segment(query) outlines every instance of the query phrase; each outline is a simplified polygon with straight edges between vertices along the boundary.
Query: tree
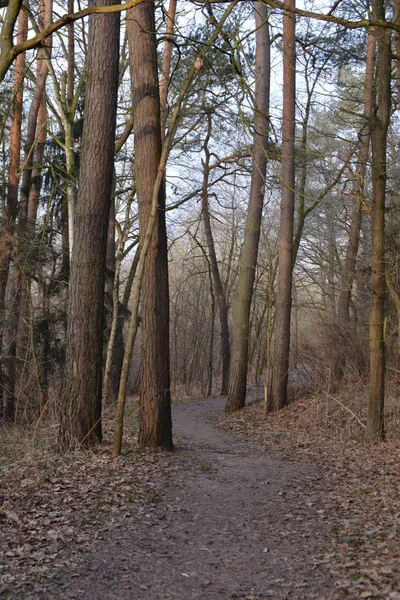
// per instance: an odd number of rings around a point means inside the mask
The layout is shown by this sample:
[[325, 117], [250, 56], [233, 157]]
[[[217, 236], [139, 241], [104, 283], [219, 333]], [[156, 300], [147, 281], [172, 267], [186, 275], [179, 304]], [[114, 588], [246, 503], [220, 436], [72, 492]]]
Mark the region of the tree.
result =
[[225, 410], [229, 412], [235, 411], [245, 406], [249, 342], [249, 319], [258, 249], [262, 213], [265, 189], [265, 182], [269, 125], [270, 62], [270, 39], [267, 7], [260, 2], [255, 2], [254, 9], [256, 28], [256, 55], [255, 78], [254, 118], [253, 164], [252, 168], [250, 196], [246, 221], [246, 227], [241, 258], [233, 320], [231, 354], [228, 394]]
[[[385, 362], [384, 320], [385, 316], [385, 199], [387, 172], [386, 156], [387, 144], [387, 136], [390, 119], [391, 99], [391, 31], [377, 26], [375, 33], [377, 40], [376, 78], [377, 100], [371, 133], [372, 151], [372, 203], [371, 224], [372, 234], [371, 281], [370, 336], [370, 388], [366, 434], [369, 440], [384, 439]], [[376, 19], [385, 21], [385, 6], [383, 0], [373, 0], [372, 5], [373, 14]]]
[[[140, 383], [140, 420], [138, 442], [139, 446], [160, 447], [171, 450], [173, 446], [170, 400], [168, 264], [165, 213], [165, 181], [158, 192], [158, 208], [152, 237], [146, 257], [142, 288], [142, 349]], [[160, 104], [157, 59], [157, 45], [154, 2], [148, 2], [133, 8], [129, 13], [128, 30], [131, 66], [132, 99], [135, 147], [135, 167], [137, 196], [139, 208], [140, 244], [144, 243], [152, 206], [153, 192], [158, 172], [162, 149], [161, 136]]]
[[[90, 20], [89, 47], [88, 54], [84, 125], [83, 129], [79, 193], [75, 217], [74, 243], [72, 251], [66, 358], [59, 437], [59, 446], [63, 451], [77, 443], [86, 446], [90, 446], [101, 441], [102, 433], [101, 423], [103, 323], [106, 246], [112, 187], [116, 108], [118, 80], [119, 34], [119, 14], [106, 15], [91, 15]], [[106, 4], [111, 4], [110, 0], [106, 0]]]
[[[6, 289], [9, 276], [11, 258], [13, 247], [13, 240], [18, 207], [18, 171], [20, 164], [23, 97], [25, 70], [25, 54], [23, 53], [16, 58], [13, 88], [13, 101], [10, 134], [10, 154], [7, 191], [7, 199], [0, 236], [0, 320], [2, 324], [0, 332], [0, 352], [3, 353], [3, 338], [4, 334]], [[0, 414], [11, 421], [14, 415], [13, 392], [13, 377], [11, 376], [5, 387], [2, 380], [2, 387], [8, 388], [10, 392], [4, 395], [4, 407], [2, 398]], [[21, 11], [18, 18], [18, 27], [17, 42], [21, 43], [27, 39], [28, 20], [26, 11]], [[1, 364], [0, 378], [3, 376]], [[12, 372], [9, 367], [9, 374]]]
[[[48, 63], [46, 59], [49, 53], [50, 40], [46, 40], [44, 47], [38, 50], [36, 75], [34, 92], [28, 115], [25, 145], [25, 156], [21, 181], [18, 227], [18, 238], [15, 259], [17, 270], [15, 277], [15, 298], [16, 334], [15, 353], [17, 361], [22, 367], [22, 372], [29, 372], [27, 365], [31, 347], [29, 340], [31, 334], [30, 317], [30, 296], [32, 275], [35, 267], [32, 260], [37, 212], [37, 187], [38, 181], [33, 180], [34, 173], [40, 181], [40, 174], [34, 171], [34, 158], [42, 162], [45, 139], [47, 134], [44, 101], [48, 71]], [[41, 0], [39, 7], [39, 28], [43, 29], [51, 24], [52, 0]], [[17, 375], [16, 381], [11, 384], [16, 389], [10, 389], [9, 404], [14, 405], [14, 396], [18, 402], [23, 398], [21, 377]]]
[[[363, 208], [365, 201], [364, 185], [370, 145], [371, 129], [371, 121], [373, 116], [375, 51], [376, 42], [374, 32], [370, 31], [368, 35], [364, 92], [364, 112], [363, 117], [364, 121], [359, 136], [359, 146], [356, 169], [354, 175], [353, 192], [354, 196], [349, 236], [342, 273], [340, 291], [338, 301], [337, 320], [338, 326], [343, 332], [344, 336], [349, 336], [350, 320], [350, 308], [360, 236]], [[345, 365], [345, 354], [341, 343], [340, 345], [334, 367], [334, 375], [337, 382], [343, 378]]]
[[[206, 111], [207, 127], [207, 132], [204, 144], [205, 159], [203, 163], [203, 183], [201, 195], [202, 209], [202, 216], [207, 243], [212, 279], [215, 290], [216, 302], [218, 306], [220, 324], [221, 338], [222, 376], [221, 395], [226, 395], [228, 386], [228, 381], [230, 358], [230, 347], [227, 304], [218, 264], [211, 224], [208, 199], [209, 195], [210, 157], [209, 143], [212, 131], [212, 116], [211, 107]], [[212, 299], [214, 304], [214, 296], [212, 293]]]
[[[272, 377], [272, 396], [270, 400], [271, 409], [278, 410], [286, 404], [289, 366], [290, 344], [290, 331], [292, 296], [293, 231], [294, 225], [295, 191], [295, 117], [296, 95], [296, 55], [295, 16], [287, 13], [283, 16], [283, 107], [282, 138], [282, 189], [280, 231], [278, 242], [278, 276], [276, 302], [276, 314], [274, 344], [274, 359]], [[289, 6], [295, 8], [295, 0], [290, 0]]]

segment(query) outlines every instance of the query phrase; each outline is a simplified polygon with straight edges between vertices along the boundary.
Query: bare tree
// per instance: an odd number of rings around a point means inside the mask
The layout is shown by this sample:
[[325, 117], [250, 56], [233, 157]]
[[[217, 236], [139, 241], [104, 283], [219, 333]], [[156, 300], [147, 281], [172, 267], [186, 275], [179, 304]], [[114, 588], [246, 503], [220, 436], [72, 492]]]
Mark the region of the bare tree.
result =
[[[292, 273], [293, 239], [295, 196], [295, 115], [296, 93], [296, 52], [295, 19], [294, 15], [284, 13], [283, 20], [283, 112], [282, 135], [282, 189], [280, 230], [278, 244], [278, 274], [276, 302], [276, 314], [274, 344], [274, 357], [272, 377], [272, 386], [271, 409], [278, 410], [287, 403], [287, 392], [290, 346], [290, 331], [292, 296]], [[295, 8], [295, 0], [290, 0], [289, 5]]]
[[260, 2], [255, 2], [254, 9], [256, 28], [256, 63], [255, 67], [254, 136], [253, 162], [251, 180], [251, 186], [242, 254], [241, 258], [233, 320], [230, 371], [227, 402], [225, 409], [228, 412], [236, 411], [245, 405], [249, 346], [249, 320], [260, 232], [265, 186], [269, 124], [270, 66], [270, 39], [267, 6]]
[[72, 253], [65, 375], [62, 399], [59, 445], [64, 450], [77, 443], [88, 446], [101, 442], [101, 403], [105, 260], [113, 174], [114, 144], [118, 77], [119, 35], [119, 14], [106, 15], [92, 15], [90, 19], [89, 48], [88, 54], [84, 125], [82, 143], [80, 183], [75, 219], [75, 235]]
[[213, 284], [215, 289], [216, 302], [218, 306], [221, 336], [222, 379], [221, 390], [221, 395], [226, 395], [228, 388], [228, 381], [230, 357], [230, 347], [227, 305], [223, 286], [218, 264], [211, 224], [208, 199], [209, 195], [210, 157], [209, 143], [212, 131], [212, 114], [211, 108], [206, 112], [207, 124], [207, 132], [204, 144], [205, 159], [203, 162], [203, 182], [201, 195], [202, 207], [202, 216], [207, 243], [210, 267], [211, 268]]
[[[0, 353], [3, 353], [3, 342], [5, 318], [5, 306], [6, 290], [9, 274], [18, 205], [18, 171], [20, 164], [23, 97], [25, 70], [25, 52], [17, 57], [15, 64], [13, 91], [13, 101], [10, 134], [10, 156], [7, 191], [7, 199], [0, 236], [0, 321], [2, 325], [0, 331]], [[22, 10], [18, 18], [18, 25], [17, 42], [21, 43], [27, 39], [28, 21], [27, 12]], [[0, 414], [4, 412], [4, 416], [8, 419], [13, 419], [14, 406], [12, 400], [13, 396], [5, 394], [1, 403]], [[11, 390], [13, 377], [9, 377], [7, 388]]]
[[[385, 293], [386, 289], [385, 280], [385, 196], [387, 173], [386, 155], [387, 145], [387, 134], [390, 120], [391, 98], [391, 31], [377, 26], [375, 33], [377, 40], [376, 78], [377, 100], [374, 118], [372, 124], [371, 138], [372, 144], [372, 185], [373, 189], [371, 223], [372, 233], [371, 284], [370, 333], [370, 385], [369, 402], [366, 435], [371, 440], [383, 439], [384, 435], [385, 364], [384, 319]], [[385, 21], [385, 5], [383, 0], [372, 0], [372, 7], [374, 18]]]
[[[158, 207], [153, 235], [147, 252], [142, 287], [142, 349], [140, 403], [140, 425], [138, 441], [140, 446], [161, 447], [172, 450], [172, 431], [170, 401], [169, 323], [168, 265], [165, 214], [165, 181], [160, 187], [158, 194]], [[135, 7], [129, 12], [128, 31], [131, 62], [131, 72], [135, 145], [135, 166], [137, 195], [139, 207], [140, 243], [144, 243], [152, 205], [153, 192], [158, 172], [162, 149], [161, 136], [160, 105], [157, 60], [157, 40], [155, 32], [155, 9], [154, 2], [148, 2]]]
[[[338, 325], [342, 330], [345, 336], [349, 336], [350, 316], [350, 308], [360, 236], [363, 209], [365, 202], [364, 183], [370, 146], [371, 128], [371, 122], [373, 114], [374, 96], [374, 76], [376, 39], [373, 30], [368, 33], [364, 95], [364, 122], [359, 135], [359, 147], [353, 187], [353, 203], [349, 237], [342, 273], [341, 284], [338, 302], [337, 317]], [[337, 382], [343, 378], [345, 365], [345, 354], [342, 347], [339, 347], [334, 367], [334, 375]]]
[[[30, 292], [32, 275], [35, 267], [32, 260], [37, 209], [37, 181], [33, 182], [34, 174], [40, 181], [40, 176], [34, 169], [34, 159], [40, 160], [40, 156], [43, 156], [43, 147], [46, 136], [46, 121], [43, 103], [48, 72], [48, 64], [46, 59], [51, 42], [49, 38], [44, 47], [38, 50], [35, 87], [32, 101], [29, 109], [25, 147], [25, 157], [21, 179], [20, 204], [18, 227], [18, 239], [16, 257], [17, 272], [16, 277], [16, 299], [18, 306], [14, 312], [17, 316], [16, 331], [16, 357], [23, 370], [22, 374], [30, 372], [27, 366], [31, 347], [29, 340], [31, 334], [30, 315]], [[39, 28], [43, 29], [51, 24], [52, 0], [41, 0], [39, 7]], [[23, 386], [18, 375], [15, 382], [15, 395], [21, 399]], [[35, 154], [35, 147], [39, 141], [39, 152]]]

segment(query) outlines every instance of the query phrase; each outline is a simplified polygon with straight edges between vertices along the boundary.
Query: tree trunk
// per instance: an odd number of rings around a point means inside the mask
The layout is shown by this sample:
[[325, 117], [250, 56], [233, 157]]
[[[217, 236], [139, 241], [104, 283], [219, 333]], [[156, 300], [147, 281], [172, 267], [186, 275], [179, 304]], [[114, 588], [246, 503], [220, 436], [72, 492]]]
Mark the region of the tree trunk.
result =
[[[159, 447], [173, 449], [170, 398], [168, 261], [165, 216], [165, 182], [158, 191], [158, 207], [153, 234], [145, 261], [142, 289], [142, 349], [140, 403], [140, 421], [138, 443], [140, 447]], [[157, 61], [157, 45], [154, 2], [149, 2], [138, 6], [129, 11], [128, 32], [131, 63], [132, 97], [135, 146], [135, 164], [137, 195], [139, 207], [140, 242], [143, 246], [151, 212], [153, 191], [157, 177], [161, 154], [161, 135], [160, 106]]]
[[[75, 66], [75, 39], [74, 24], [73, 22], [67, 25], [68, 39], [68, 54], [67, 77], [67, 110], [71, 111], [74, 96]], [[68, 0], [68, 13], [71, 14], [74, 12], [74, 0]]]
[[[16, 257], [16, 264], [13, 300], [14, 306], [14, 331], [10, 333], [9, 337], [14, 340], [12, 344], [13, 348], [10, 354], [11, 361], [16, 357], [20, 364], [24, 365], [28, 350], [29, 328], [28, 324], [29, 318], [29, 301], [27, 295], [27, 291], [24, 281], [24, 274], [28, 266], [28, 258], [30, 254], [30, 243], [27, 225], [28, 207], [32, 176], [35, 138], [36, 138], [38, 115], [44, 93], [48, 70], [47, 62], [44, 57], [44, 50], [39, 49], [37, 55], [37, 68], [34, 92], [28, 115], [27, 130], [25, 144], [25, 158], [21, 180], [18, 226], [18, 235]], [[6, 394], [3, 402], [6, 407], [8, 418], [14, 419], [15, 407], [15, 365], [10, 364], [10, 374]], [[40, 1], [40, 13], [39, 20], [41, 29], [45, 27], [50, 23], [51, 15], [51, 2], [44, 0]]]
[[[35, 157], [41, 164], [46, 136], [46, 117], [43, 102], [48, 71], [48, 66], [45, 49], [38, 49], [36, 81], [33, 99], [29, 111], [25, 149], [26, 155], [21, 185], [20, 208], [18, 227], [17, 278], [18, 317], [16, 343], [16, 357], [24, 376], [29, 372], [30, 338], [32, 334], [30, 322], [30, 288], [32, 275], [35, 268], [35, 254], [33, 249], [38, 198], [40, 194], [40, 184], [37, 190], [37, 179], [40, 183], [40, 172], [33, 168]], [[52, 0], [41, 0], [39, 17], [40, 29], [44, 29], [51, 24]], [[16, 395], [22, 400], [21, 375], [15, 383]], [[51, 40], [47, 40], [46, 47], [50, 47]], [[29, 389], [29, 377], [27, 377]]]
[[[370, 383], [369, 402], [366, 433], [368, 440], [384, 439], [385, 358], [384, 327], [385, 276], [385, 193], [387, 174], [386, 158], [387, 140], [387, 135], [390, 119], [391, 97], [391, 30], [376, 27], [375, 32], [377, 39], [377, 63], [376, 74], [377, 104], [371, 132], [372, 150], [372, 219], [371, 226], [372, 234], [371, 281], [370, 336]], [[372, 0], [373, 18], [385, 21], [385, 9], [383, 0]]]
[[7, 10], [2, 19], [2, 24], [0, 40], [0, 83], [4, 80], [6, 74], [12, 63], [14, 57], [12, 57], [14, 28], [23, 4], [23, 0], [8, 0], [7, 5]]
[[347, 248], [341, 283], [341, 289], [338, 301], [338, 315], [339, 323], [346, 326], [350, 320], [350, 308], [352, 288], [354, 280], [355, 267], [358, 250], [361, 226], [362, 214], [362, 207], [364, 200], [364, 181], [370, 145], [371, 123], [371, 119], [373, 115], [373, 108], [375, 53], [376, 40], [374, 35], [371, 31], [368, 36], [366, 63], [366, 69], [364, 93], [364, 116], [365, 122], [359, 134], [360, 144], [353, 188], [354, 199], [349, 241]]
[[[62, 395], [61, 418], [59, 437], [59, 448], [65, 450], [76, 444], [90, 446], [101, 441], [101, 404], [105, 261], [113, 175], [114, 145], [118, 78], [119, 32], [119, 14], [91, 15], [90, 25], [84, 124], [83, 133], [79, 191], [75, 217], [75, 234], [72, 252], [65, 377]], [[106, 0], [103, 4], [110, 5], [113, 0]]]
[[250, 194], [242, 253], [240, 262], [238, 282], [234, 311], [228, 395], [225, 410], [229, 412], [238, 410], [245, 405], [249, 342], [249, 318], [257, 258], [263, 205], [265, 190], [265, 178], [266, 172], [269, 119], [270, 73], [270, 41], [268, 17], [268, 7], [260, 2], [256, 2], [254, 6], [256, 29], [255, 103], [253, 164], [252, 169]]
[[[20, 164], [23, 93], [23, 84], [25, 72], [25, 52], [16, 57], [13, 88], [13, 101], [10, 134], [10, 152], [7, 193], [7, 201], [0, 236], [0, 356], [3, 356], [3, 340], [5, 324], [5, 305], [6, 291], [9, 275], [18, 203], [18, 171]], [[27, 39], [28, 21], [27, 11], [21, 10], [18, 19], [17, 43], [21, 43]], [[0, 415], [12, 420], [13, 416], [13, 402], [9, 403], [8, 395], [5, 391], [0, 408]], [[9, 385], [4, 386], [3, 377], [3, 369], [1, 364], [0, 376], [2, 389], [11, 389]], [[8, 378], [13, 380], [12, 371], [8, 368]], [[12, 385], [12, 381], [8, 382]]]
[[210, 152], [208, 147], [208, 143], [211, 136], [212, 120], [211, 112], [207, 112], [207, 118], [208, 128], [206, 138], [204, 144], [205, 160], [203, 164], [203, 182], [201, 199], [202, 203], [202, 215], [207, 243], [212, 275], [219, 315], [221, 335], [222, 380], [221, 389], [221, 395], [226, 395], [228, 390], [228, 382], [230, 355], [230, 347], [228, 317], [228, 313], [224, 291], [218, 265], [211, 225], [208, 200], [208, 192], [210, 168]]
[[[168, 270], [165, 219], [165, 172], [167, 159], [174, 137], [183, 102], [196, 72], [195, 62], [190, 67], [175, 104], [161, 153], [161, 133], [155, 28], [154, 2], [132, 9], [128, 35], [131, 57], [131, 73], [134, 123], [136, 127], [135, 136], [135, 164], [137, 171], [137, 194], [139, 205], [140, 238], [141, 246], [132, 305], [132, 312], [121, 374], [117, 405], [113, 456], [118, 456], [121, 451], [123, 428], [123, 417], [130, 361], [137, 330], [139, 302], [143, 283], [143, 293], [146, 300], [142, 316], [143, 327], [142, 344], [141, 386], [143, 391], [141, 406], [141, 415], [138, 444], [143, 446], [173, 448], [170, 403], [169, 360], [169, 343]], [[210, 38], [198, 54], [198, 58], [205, 56], [216, 40], [223, 25], [239, 0], [234, 0], [228, 6]], [[153, 183], [151, 193], [146, 185], [149, 181]], [[154, 166], [158, 153], [159, 159], [156, 170]], [[144, 274], [146, 279], [146, 293], [144, 289]], [[156, 345], [161, 335], [161, 345]], [[162, 370], [156, 371], [160, 364]], [[147, 269], [144, 273], [145, 260]]]
[[[295, 196], [295, 113], [296, 91], [296, 57], [295, 16], [284, 13], [283, 22], [283, 113], [282, 136], [282, 185], [281, 216], [278, 249], [278, 276], [276, 302], [276, 315], [274, 345], [274, 358], [272, 376], [272, 385], [271, 410], [280, 410], [287, 402], [287, 392], [290, 349], [290, 333], [292, 294], [292, 273], [293, 239]], [[295, 0], [289, 0], [289, 6], [295, 7]]]
[[168, 90], [172, 60], [172, 49], [173, 45], [171, 41], [173, 36], [175, 24], [175, 17], [177, 5], [177, 0], [170, 0], [168, 12], [166, 16], [166, 25], [163, 60], [161, 69], [160, 92], [161, 131], [162, 139], [164, 141], [167, 120], [168, 116], [168, 103], [167, 105]]
[[32, 170], [29, 197], [26, 217], [24, 243], [25, 248], [23, 270], [19, 275], [20, 284], [16, 344], [16, 357], [20, 366], [20, 371], [16, 377], [15, 388], [16, 407], [21, 404], [21, 400], [26, 407], [32, 392], [32, 384], [31, 377], [32, 367], [31, 363], [33, 343], [33, 332], [31, 290], [32, 278], [37, 268], [37, 252], [35, 248], [36, 225], [38, 206], [41, 188], [41, 174], [45, 142], [47, 137], [45, 104], [43, 97], [38, 112], [37, 123], [38, 133], [36, 141], [33, 162], [37, 164]]
[[[400, 43], [400, 32], [396, 31], [394, 33], [395, 52], [397, 56], [396, 64], [397, 78], [397, 100], [399, 104], [400, 102]], [[400, 0], [393, 0], [393, 9], [395, 24], [400, 25]]]
[[123, 231], [119, 233], [119, 244], [117, 256], [115, 256], [115, 211], [113, 206], [111, 211], [108, 240], [108, 264], [113, 263], [112, 269], [113, 273], [110, 289], [105, 291], [111, 296], [110, 300], [112, 305], [111, 324], [109, 330], [109, 337], [104, 371], [103, 390], [103, 404], [112, 404], [117, 400], [124, 355], [124, 348], [123, 329], [128, 309], [129, 298], [140, 255], [140, 247], [138, 246], [129, 272], [124, 292], [124, 297], [122, 305], [119, 300], [120, 273], [126, 239], [130, 228], [130, 222], [129, 217], [133, 195], [127, 204], [125, 214], [125, 223]]
[[[353, 191], [354, 197], [348, 245], [347, 245], [345, 261], [342, 272], [341, 285], [338, 301], [338, 309], [337, 314], [339, 331], [345, 336], [355, 334], [349, 331], [350, 323], [350, 308], [360, 236], [362, 217], [362, 206], [364, 202], [364, 181], [370, 145], [371, 125], [373, 110], [375, 51], [376, 42], [374, 33], [369, 32], [367, 45], [366, 68], [364, 95], [364, 117], [365, 121], [359, 135], [360, 142]], [[337, 382], [343, 378], [345, 366], [345, 355], [340, 341], [337, 349], [338, 353], [334, 367], [334, 377]]]

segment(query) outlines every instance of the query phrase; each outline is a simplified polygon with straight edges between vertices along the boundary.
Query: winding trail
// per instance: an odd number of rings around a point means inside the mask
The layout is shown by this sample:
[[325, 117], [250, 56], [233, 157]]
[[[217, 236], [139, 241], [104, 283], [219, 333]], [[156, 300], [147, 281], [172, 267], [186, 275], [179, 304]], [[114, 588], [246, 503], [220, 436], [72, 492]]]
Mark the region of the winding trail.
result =
[[324, 555], [327, 551], [329, 533], [320, 504], [322, 495], [321, 476], [314, 467], [284, 461], [216, 428], [208, 421], [223, 409], [223, 399], [176, 405], [173, 410], [174, 436], [177, 449], [169, 460], [176, 461], [176, 477], [167, 481], [158, 502], [145, 514], [126, 519], [125, 525], [102, 540], [95, 540], [86, 555], [84, 569], [66, 584], [60, 597], [93, 600], [224, 600], [238, 598], [249, 600], [272, 598], [279, 599], [329, 598], [334, 586], [324, 566]]

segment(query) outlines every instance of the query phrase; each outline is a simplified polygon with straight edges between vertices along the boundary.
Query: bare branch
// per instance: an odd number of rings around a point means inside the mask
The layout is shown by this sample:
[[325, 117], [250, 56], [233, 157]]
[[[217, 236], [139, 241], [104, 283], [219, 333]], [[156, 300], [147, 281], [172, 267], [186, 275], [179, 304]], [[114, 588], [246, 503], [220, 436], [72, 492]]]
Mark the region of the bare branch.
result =
[[51, 35], [66, 25], [74, 22], [92, 14], [112, 14], [118, 12], [122, 12], [149, 0], [131, 0], [126, 3], [121, 5], [101, 6], [92, 6], [72, 14], [66, 14], [36, 35], [25, 42], [14, 46], [12, 42], [12, 35], [15, 22], [22, 4], [22, 0], [9, 0], [8, 4], [8, 8], [1, 33], [0, 74], [0, 83], [4, 77], [16, 56], [26, 51], [40, 46]]

